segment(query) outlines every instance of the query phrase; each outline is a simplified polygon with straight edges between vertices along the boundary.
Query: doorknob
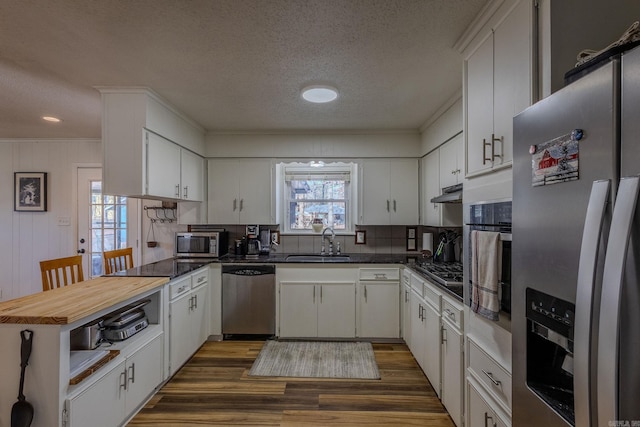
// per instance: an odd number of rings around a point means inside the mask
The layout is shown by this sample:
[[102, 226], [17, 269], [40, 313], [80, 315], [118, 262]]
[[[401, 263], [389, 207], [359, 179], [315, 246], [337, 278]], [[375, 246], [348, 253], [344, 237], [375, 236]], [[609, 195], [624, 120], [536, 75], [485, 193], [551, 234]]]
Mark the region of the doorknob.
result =
[[78, 241], [82, 244], [85, 243], [85, 239], [83, 238], [82, 238]]
[[85, 249], [84, 248], [82, 249], [77, 250], [77, 253], [82, 254], [86, 253], [85, 252]]

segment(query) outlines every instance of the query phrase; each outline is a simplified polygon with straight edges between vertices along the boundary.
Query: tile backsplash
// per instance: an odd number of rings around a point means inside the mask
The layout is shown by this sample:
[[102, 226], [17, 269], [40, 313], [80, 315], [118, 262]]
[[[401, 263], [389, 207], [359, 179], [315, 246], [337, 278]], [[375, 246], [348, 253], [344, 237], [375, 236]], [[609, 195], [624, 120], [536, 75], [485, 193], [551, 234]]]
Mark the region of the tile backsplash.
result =
[[[435, 245], [438, 233], [445, 229], [425, 226], [395, 226], [358, 226], [356, 231], [365, 231], [365, 244], [356, 244], [355, 235], [336, 235], [334, 239], [334, 251], [336, 247], [336, 243], [340, 242], [341, 253], [370, 253], [389, 254], [420, 253], [422, 248], [422, 237], [425, 232], [432, 232]], [[280, 235], [280, 245], [272, 245], [271, 253], [320, 253], [322, 245], [321, 233], [310, 235]], [[233, 241], [242, 238], [246, 233], [246, 225], [211, 225], [212, 228], [223, 228], [229, 231], [229, 237], [230, 253], [233, 253]], [[416, 228], [416, 250], [407, 250], [407, 227]], [[260, 228], [267, 227], [273, 231], [279, 231], [279, 225], [261, 225]], [[446, 229], [450, 229], [461, 232], [461, 228], [447, 227]]]

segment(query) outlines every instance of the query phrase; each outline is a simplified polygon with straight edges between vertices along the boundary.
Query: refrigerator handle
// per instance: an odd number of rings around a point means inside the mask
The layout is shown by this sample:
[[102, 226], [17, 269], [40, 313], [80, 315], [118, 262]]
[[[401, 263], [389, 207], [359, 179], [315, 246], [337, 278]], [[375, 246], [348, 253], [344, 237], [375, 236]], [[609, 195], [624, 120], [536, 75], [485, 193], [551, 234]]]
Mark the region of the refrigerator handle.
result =
[[592, 328], [594, 292], [595, 292], [598, 254], [604, 221], [606, 208], [611, 186], [611, 180], [601, 180], [593, 182], [586, 213], [580, 255], [577, 282], [574, 340], [574, 394], [575, 418], [577, 426], [590, 426], [591, 414], [591, 369], [592, 361], [590, 356], [593, 336]]
[[619, 395], [618, 381], [619, 339], [620, 317], [620, 304], [626, 258], [637, 201], [640, 184], [640, 177], [627, 177], [620, 180], [619, 186], [613, 213], [604, 267], [599, 322], [597, 372], [597, 395], [598, 425], [607, 425], [610, 421], [619, 419], [618, 406]]

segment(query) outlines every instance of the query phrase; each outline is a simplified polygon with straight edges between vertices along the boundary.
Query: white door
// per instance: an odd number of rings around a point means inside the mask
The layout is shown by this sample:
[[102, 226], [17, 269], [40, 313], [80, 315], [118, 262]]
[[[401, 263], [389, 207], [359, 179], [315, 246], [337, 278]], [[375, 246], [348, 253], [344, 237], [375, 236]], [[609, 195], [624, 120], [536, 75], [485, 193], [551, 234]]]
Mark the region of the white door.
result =
[[102, 257], [102, 252], [127, 247], [134, 247], [134, 265], [138, 265], [137, 259], [140, 259], [138, 244], [139, 223], [138, 210], [139, 200], [130, 200], [126, 197], [102, 195], [102, 169], [98, 167], [77, 167], [77, 252], [83, 254], [83, 269], [85, 280], [102, 275], [104, 271]]
[[[79, 167], [77, 170], [77, 211], [78, 217], [77, 224], [78, 228], [77, 233], [77, 243], [78, 253], [83, 254], [83, 270], [85, 279], [89, 279], [94, 276], [99, 276], [102, 272], [102, 270], [94, 272], [93, 265], [95, 255], [92, 250], [94, 246], [92, 240], [92, 220], [93, 214], [92, 209], [92, 199], [98, 185], [100, 185], [100, 195], [101, 191], [102, 169], [98, 167]], [[97, 262], [100, 267], [102, 266], [101, 258], [102, 252], [100, 251]]]

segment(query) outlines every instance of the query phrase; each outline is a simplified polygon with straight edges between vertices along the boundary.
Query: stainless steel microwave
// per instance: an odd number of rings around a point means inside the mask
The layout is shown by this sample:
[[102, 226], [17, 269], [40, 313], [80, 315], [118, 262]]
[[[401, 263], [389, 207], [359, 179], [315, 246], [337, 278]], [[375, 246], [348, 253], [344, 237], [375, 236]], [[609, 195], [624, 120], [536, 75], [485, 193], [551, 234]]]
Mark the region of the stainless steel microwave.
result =
[[228, 253], [228, 231], [212, 231], [210, 232], [177, 232], [175, 239], [175, 250], [174, 255], [177, 257], [191, 258], [192, 257], [204, 257], [217, 258]]

